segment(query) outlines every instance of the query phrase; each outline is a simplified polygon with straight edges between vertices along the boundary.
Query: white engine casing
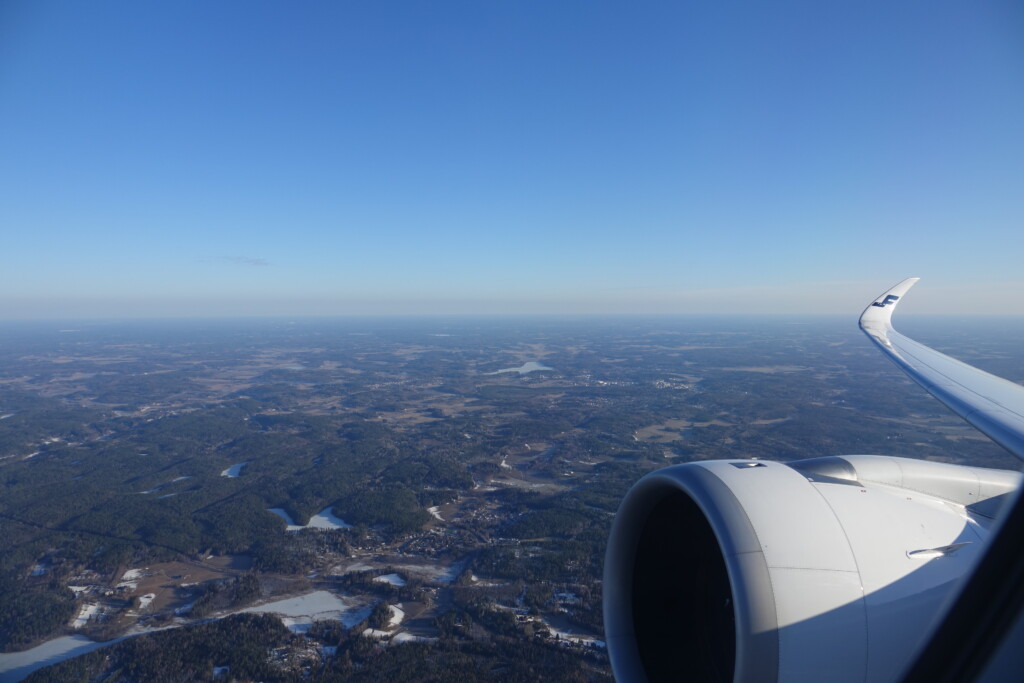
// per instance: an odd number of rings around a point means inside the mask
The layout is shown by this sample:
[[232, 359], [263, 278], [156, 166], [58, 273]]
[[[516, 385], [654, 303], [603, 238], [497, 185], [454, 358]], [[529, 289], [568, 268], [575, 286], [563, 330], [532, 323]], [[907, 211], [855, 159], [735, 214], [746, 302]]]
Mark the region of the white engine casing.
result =
[[887, 681], [895, 679], [910, 660], [941, 605], [978, 556], [999, 503], [1018, 486], [1019, 473], [881, 456], [842, 456], [786, 464], [747, 460], [693, 462], [649, 473], [632, 488], [621, 505], [609, 539], [604, 576], [605, 635], [617, 680], [623, 681], [663, 680], [808, 681]]

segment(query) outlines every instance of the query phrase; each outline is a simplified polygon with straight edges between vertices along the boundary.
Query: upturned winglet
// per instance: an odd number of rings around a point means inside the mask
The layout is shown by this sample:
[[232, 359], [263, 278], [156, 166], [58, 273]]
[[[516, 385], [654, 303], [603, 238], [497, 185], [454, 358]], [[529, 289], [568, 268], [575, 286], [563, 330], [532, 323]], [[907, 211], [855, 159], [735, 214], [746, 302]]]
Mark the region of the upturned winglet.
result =
[[896, 306], [919, 278], [909, 278], [887, 291], [870, 304], [861, 315], [859, 323], [862, 330], [889, 358], [915, 381], [957, 414], [1019, 458], [1024, 459], [1024, 387], [988, 373], [938, 352], [895, 331], [890, 321]]

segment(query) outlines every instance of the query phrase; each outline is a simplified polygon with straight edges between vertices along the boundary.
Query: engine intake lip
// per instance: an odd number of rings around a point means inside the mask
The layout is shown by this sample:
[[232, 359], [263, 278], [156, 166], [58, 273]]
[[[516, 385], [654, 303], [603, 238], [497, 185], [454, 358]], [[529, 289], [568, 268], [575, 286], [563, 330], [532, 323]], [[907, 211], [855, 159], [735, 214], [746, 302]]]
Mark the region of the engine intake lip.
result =
[[772, 681], [778, 670], [778, 642], [776, 612], [767, 566], [751, 523], [731, 490], [715, 475], [694, 462], [649, 473], [634, 486], [621, 504], [609, 539], [604, 572], [605, 633], [616, 679], [641, 681], [678, 680]]

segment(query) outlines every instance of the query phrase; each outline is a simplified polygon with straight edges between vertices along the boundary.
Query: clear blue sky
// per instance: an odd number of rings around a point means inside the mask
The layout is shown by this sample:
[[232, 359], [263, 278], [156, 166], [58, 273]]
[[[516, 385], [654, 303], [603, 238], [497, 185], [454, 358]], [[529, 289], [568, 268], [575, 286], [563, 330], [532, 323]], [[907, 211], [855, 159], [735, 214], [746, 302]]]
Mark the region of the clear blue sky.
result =
[[369, 313], [814, 312], [857, 314], [866, 301], [905, 276], [922, 276], [907, 310], [1024, 314], [1024, 10], [1017, 1], [725, 2], [67, 2], [7, 0], [0, 5], [0, 318]]

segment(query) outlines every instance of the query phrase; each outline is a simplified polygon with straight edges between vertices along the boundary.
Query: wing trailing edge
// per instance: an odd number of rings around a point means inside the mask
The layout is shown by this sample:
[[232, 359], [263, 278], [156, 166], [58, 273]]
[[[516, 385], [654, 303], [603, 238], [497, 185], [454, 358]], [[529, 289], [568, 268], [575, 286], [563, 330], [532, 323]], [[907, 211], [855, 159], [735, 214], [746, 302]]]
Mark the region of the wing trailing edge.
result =
[[881, 295], [867, 307], [860, 317], [860, 328], [892, 361], [914, 380], [953, 411], [1017, 457], [1024, 460], [1024, 387], [988, 373], [936, 351], [897, 332], [890, 323], [894, 309], [919, 278], [908, 278]]

